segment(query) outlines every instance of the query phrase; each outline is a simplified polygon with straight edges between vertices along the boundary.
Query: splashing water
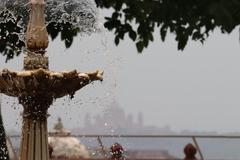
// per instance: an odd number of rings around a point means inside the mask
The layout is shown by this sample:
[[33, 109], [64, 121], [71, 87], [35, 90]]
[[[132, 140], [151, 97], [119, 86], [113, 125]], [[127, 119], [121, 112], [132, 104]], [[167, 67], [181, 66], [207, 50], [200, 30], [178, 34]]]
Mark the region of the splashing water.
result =
[[[115, 99], [116, 77], [116, 71], [119, 66], [117, 65], [122, 63], [117, 59], [116, 55], [113, 55], [109, 48], [108, 44], [110, 43], [108, 38], [105, 32], [99, 29], [100, 25], [98, 17], [98, 11], [95, 4], [92, 0], [46, 0], [46, 19], [47, 23], [63, 21], [72, 23], [75, 27], [76, 26], [80, 28], [81, 33], [85, 33], [90, 34], [94, 32], [98, 31], [99, 36], [98, 45], [92, 46], [87, 49], [77, 49], [84, 54], [78, 62], [85, 63], [90, 66], [96, 63], [96, 61], [100, 61], [96, 55], [98, 53], [103, 53], [104, 57], [101, 61], [103, 61], [102, 67], [105, 71], [106, 75], [108, 75], [101, 86], [102, 92], [98, 93], [95, 93], [96, 88], [94, 89], [89, 88], [87, 93], [92, 93], [87, 96], [83, 96], [84, 93], [78, 93], [78, 97], [75, 98], [75, 101], [69, 101], [68, 97], [65, 97], [65, 100], [61, 101], [65, 104], [54, 104], [54, 106], [58, 106], [58, 108], [63, 105], [75, 105], [71, 108], [75, 111], [70, 111], [71, 107], [68, 107], [68, 109], [64, 108], [65, 115], [63, 116], [68, 117], [68, 121], [76, 123], [78, 126], [78, 120], [76, 119], [72, 120], [72, 114], [77, 110], [76, 106], [82, 106], [82, 104], [85, 106], [94, 106], [94, 113], [96, 105], [102, 110]], [[0, 3], [0, 12], [2, 7], [8, 8], [13, 13], [16, 15], [20, 13], [23, 16], [20, 22], [22, 26], [26, 26], [28, 19], [29, 10], [27, 6], [28, 6], [28, 0], [19, 0], [15, 2], [17, 0], [7, 0], [13, 3], [15, 7], [11, 7], [5, 3]], [[111, 129], [112, 134], [115, 132], [113, 128], [109, 128], [107, 122], [105, 125], [106, 129]], [[54, 114], [52, 114], [52, 119], [54, 119]], [[55, 108], [53, 108], [55, 114], [56, 113]], [[83, 53], [88, 52], [88, 55]], [[93, 92], [96, 95], [92, 95]], [[24, 12], [18, 11], [23, 10]], [[18, 8], [15, 6], [20, 6]], [[96, 65], [99, 67], [99, 64]]]
[[61, 21], [65, 22], [69, 22], [75, 26], [75, 27], [79, 27], [80, 31], [85, 33], [89, 33], [94, 32], [98, 29], [97, 22], [98, 17], [97, 16], [97, 9], [95, 3], [91, 0], [85, 1], [87, 0], [49, 0], [48, 2], [47, 0], [46, 11], [46, 16], [47, 14], [46, 20], [49, 22], [54, 21], [58, 22]]
[[[98, 13], [96, 5], [94, 1], [92, 0], [46, 0], [46, 10], [45, 8], [46, 16], [46, 20], [47, 24], [51, 22], [68, 22], [75, 26], [79, 28], [82, 33], [90, 33], [94, 32], [98, 30]], [[6, 9], [12, 12], [15, 16], [16, 17], [21, 18], [21, 22], [20, 20], [19, 23], [23, 28], [26, 28], [28, 20], [29, 12], [29, 0], [3, 0], [1, 1], [0, 2], [0, 11], [2, 11]]]
[[[46, 16], [46, 24], [48, 32], [52, 39], [55, 39], [61, 32], [61, 40], [65, 42], [66, 48], [69, 48], [73, 42], [73, 38], [79, 34], [82, 36], [85, 35], [89, 35], [100, 30], [100, 27], [98, 21], [98, 11], [95, 2], [92, 0], [45, 0], [46, 4], [45, 14]], [[6, 56], [6, 61], [10, 60], [15, 56], [20, 55], [25, 48], [25, 35], [29, 18], [30, 6], [29, 0], [0, 0], [0, 16], [3, 20], [0, 21], [0, 30], [2, 34], [0, 37], [1, 42], [0, 49], [0, 53]]]

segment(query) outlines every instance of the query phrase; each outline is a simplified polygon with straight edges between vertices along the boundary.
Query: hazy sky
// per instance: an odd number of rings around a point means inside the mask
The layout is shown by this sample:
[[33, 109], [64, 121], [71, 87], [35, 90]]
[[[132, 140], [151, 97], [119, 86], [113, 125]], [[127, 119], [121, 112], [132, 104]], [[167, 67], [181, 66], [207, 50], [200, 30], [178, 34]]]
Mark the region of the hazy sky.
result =
[[[80, 71], [93, 71], [97, 68], [105, 71], [103, 83], [97, 82], [86, 87], [77, 93], [71, 102], [67, 97], [57, 101], [49, 110], [51, 116], [49, 119], [50, 129], [58, 116], [62, 117], [65, 124], [68, 128], [74, 128], [82, 125], [83, 118], [86, 112], [92, 115], [100, 114], [106, 111], [111, 101], [116, 100], [127, 114], [132, 113], [135, 117], [140, 111], [144, 113], [144, 123], [147, 125], [153, 125], [161, 127], [169, 125], [176, 131], [184, 129], [191, 130], [207, 131], [230, 132], [240, 132], [240, 68], [240, 53], [239, 32], [237, 28], [231, 35], [222, 35], [219, 30], [214, 32], [204, 45], [198, 42], [190, 42], [183, 52], [177, 50], [177, 46], [173, 35], [169, 36], [164, 44], [160, 41], [158, 30], [155, 34], [155, 41], [142, 54], [138, 54], [135, 47], [131, 41], [127, 40], [121, 43], [119, 47], [115, 47], [113, 43], [113, 33], [105, 32], [95, 34], [90, 36], [78, 37], [71, 48], [66, 50], [62, 42], [58, 40], [51, 42], [48, 51], [50, 62], [50, 68], [58, 71], [76, 69]], [[21, 107], [16, 100], [3, 96], [3, 118], [7, 129], [19, 129], [21, 125], [20, 114]], [[5, 64], [3, 56], [0, 61], [0, 67], [3, 68], [7, 67], [15, 70], [21, 70], [23, 57], [21, 56]]]

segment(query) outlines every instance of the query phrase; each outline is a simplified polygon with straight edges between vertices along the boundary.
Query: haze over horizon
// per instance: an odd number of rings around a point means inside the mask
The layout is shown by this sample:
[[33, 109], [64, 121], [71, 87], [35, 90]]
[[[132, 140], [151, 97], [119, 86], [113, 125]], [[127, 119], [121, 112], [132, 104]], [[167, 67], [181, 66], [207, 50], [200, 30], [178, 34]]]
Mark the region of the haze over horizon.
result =
[[[59, 39], [51, 42], [48, 51], [50, 62], [50, 68], [57, 71], [77, 69], [81, 71], [92, 71], [100, 69], [105, 71], [103, 83], [95, 83], [82, 89], [82, 90], [76, 93], [75, 98], [71, 101], [66, 98], [56, 101], [49, 111], [51, 115], [49, 118], [50, 129], [55, 122], [58, 116], [61, 116], [68, 128], [76, 128], [82, 125], [85, 113], [90, 113], [94, 115], [100, 114], [106, 112], [109, 104], [115, 99], [126, 112], [135, 115], [139, 112], [143, 112], [145, 119], [145, 124], [161, 127], [168, 125], [175, 131], [185, 130], [206, 131], [216, 131], [221, 133], [236, 132], [240, 132], [239, 122], [240, 104], [239, 98], [240, 94], [240, 56], [239, 31], [236, 29], [231, 35], [223, 35], [217, 30], [209, 37], [203, 45], [200, 43], [191, 41], [183, 52], [177, 50], [177, 45], [174, 40], [174, 36], [169, 36], [164, 44], [160, 40], [158, 30], [155, 34], [155, 41], [142, 54], [138, 54], [133, 43], [126, 39], [117, 48], [113, 42], [113, 33], [106, 32], [94, 34], [90, 36], [78, 37], [70, 49], [65, 49], [63, 43]], [[21, 126], [20, 115], [21, 107], [16, 100], [3, 96], [2, 112], [5, 126], [8, 131], [14, 129], [19, 130]], [[22, 70], [22, 55], [4, 64], [5, 57], [1, 58], [0, 67], [15, 70]]]

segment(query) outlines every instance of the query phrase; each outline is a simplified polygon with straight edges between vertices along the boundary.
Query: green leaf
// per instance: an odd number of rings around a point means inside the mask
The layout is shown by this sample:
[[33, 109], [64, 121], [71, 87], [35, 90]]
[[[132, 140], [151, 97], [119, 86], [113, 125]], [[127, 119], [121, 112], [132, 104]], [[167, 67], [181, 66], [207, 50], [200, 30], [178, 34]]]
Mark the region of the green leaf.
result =
[[141, 41], [140, 41], [136, 43], [136, 46], [139, 53], [141, 53], [142, 52], [144, 47], [144, 43]]
[[179, 50], [183, 50], [185, 47], [187, 43], [188, 39], [188, 37], [184, 35], [180, 35], [182, 36], [179, 36], [178, 44], [178, 48]]
[[58, 24], [56, 22], [52, 22], [47, 25], [47, 30], [49, 34], [53, 41], [56, 37], [57, 37], [60, 31]]
[[116, 36], [115, 39], [115, 44], [118, 45], [119, 45], [120, 40], [118, 36]]
[[166, 36], [167, 32], [167, 28], [164, 27], [166, 26], [162, 26], [160, 30], [161, 39], [164, 43]]
[[150, 31], [149, 36], [149, 40], [152, 41], [154, 40], [153, 35]]
[[129, 32], [129, 36], [134, 42], [136, 39], [137, 35], [135, 31], [131, 30]]

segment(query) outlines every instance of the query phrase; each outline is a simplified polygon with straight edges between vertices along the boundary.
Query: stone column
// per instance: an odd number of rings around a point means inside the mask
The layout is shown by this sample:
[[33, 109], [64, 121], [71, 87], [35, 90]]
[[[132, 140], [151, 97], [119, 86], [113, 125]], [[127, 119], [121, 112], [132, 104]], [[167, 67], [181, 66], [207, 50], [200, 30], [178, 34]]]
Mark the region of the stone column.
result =
[[48, 138], [47, 131], [47, 121], [45, 117], [45, 119], [37, 120], [32, 119], [27, 117], [23, 117], [22, 137], [21, 141], [20, 156], [20, 160], [48, 160], [48, 141], [47, 136]]
[[19, 102], [23, 105], [24, 109], [23, 114], [23, 122], [22, 133], [20, 151], [20, 160], [47, 160], [49, 159], [48, 150], [48, 140], [47, 119], [48, 115], [47, 112], [48, 108], [52, 102], [52, 98], [41, 97], [43, 96], [39, 95], [34, 97], [30, 96], [24, 96], [19, 98]]
[[[52, 96], [45, 93], [41, 93], [37, 90], [34, 92], [24, 93], [19, 99], [20, 104], [22, 104], [24, 108], [23, 115], [23, 122], [21, 142], [20, 151], [20, 160], [49, 160], [48, 145], [48, 141], [47, 118], [47, 111], [52, 102]], [[45, 50], [48, 46], [48, 35], [47, 30], [45, 25], [45, 21], [44, 12], [45, 4], [44, 0], [30, 0], [30, 7], [31, 11], [26, 36], [26, 43], [28, 52], [24, 58], [24, 70], [32, 70], [41, 68], [48, 70], [48, 57], [45, 56]]]

